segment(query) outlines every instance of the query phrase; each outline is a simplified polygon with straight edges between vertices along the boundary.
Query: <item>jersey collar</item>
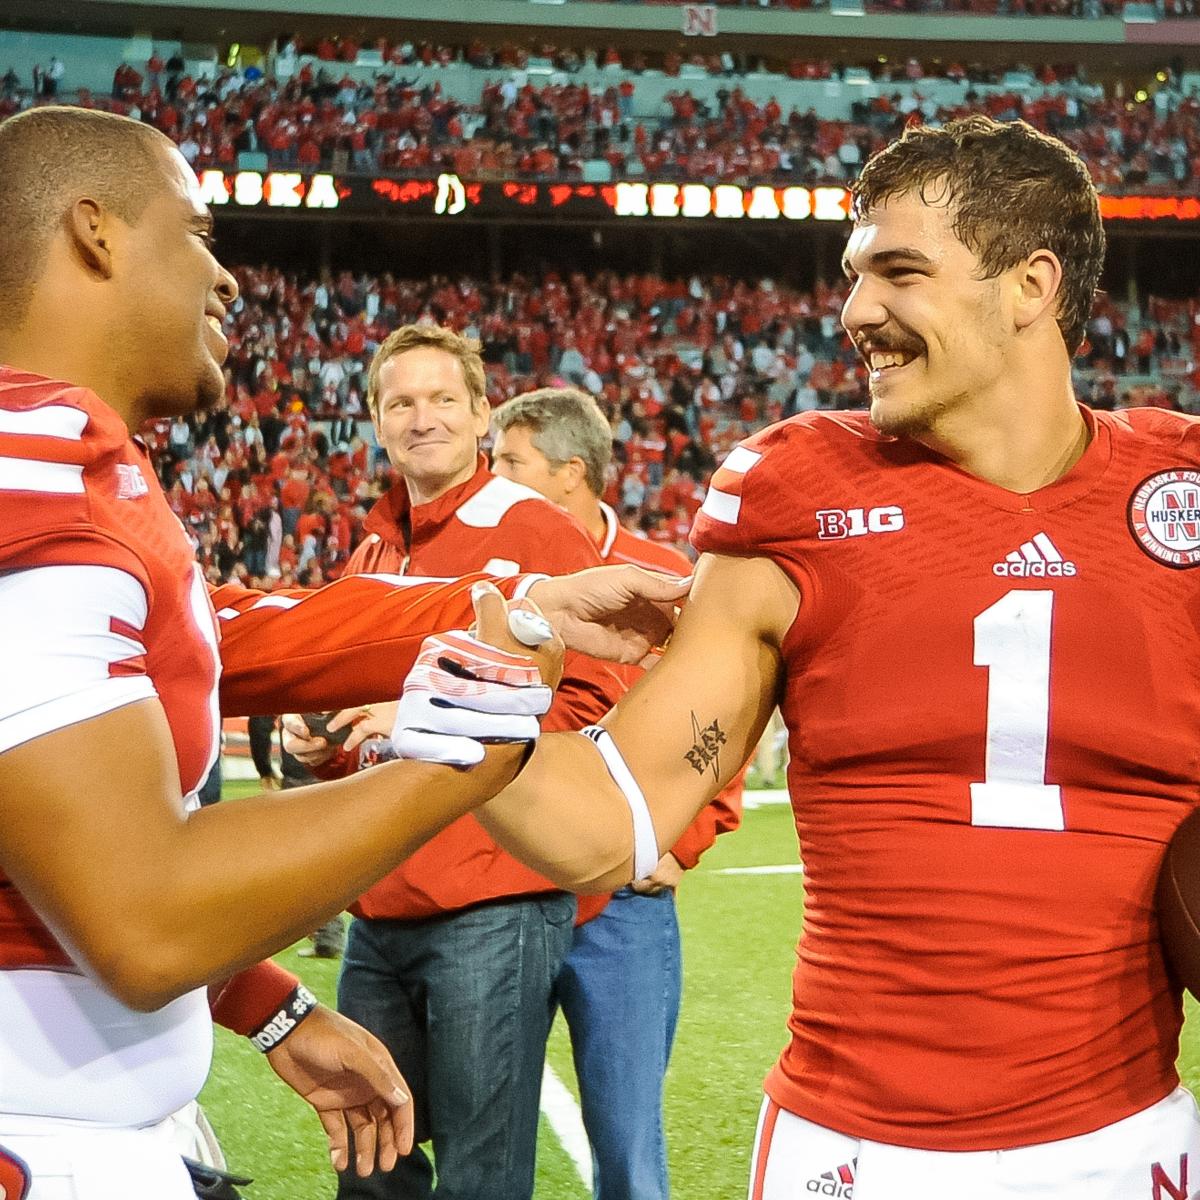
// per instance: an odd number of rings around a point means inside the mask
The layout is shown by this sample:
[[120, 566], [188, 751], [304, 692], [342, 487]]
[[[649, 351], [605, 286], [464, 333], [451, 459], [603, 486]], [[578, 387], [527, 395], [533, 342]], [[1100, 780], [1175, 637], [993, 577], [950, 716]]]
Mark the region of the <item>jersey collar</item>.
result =
[[619, 522], [613, 507], [600, 500], [599, 505], [605, 521], [606, 531], [598, 546], [600, 556], [603, 561], [607, 561], [612, 551], [619, 528]]
[[978, 478], [931, 451], [925, 451], [933, 460], [943, 463], [968, 487], [992, 507], [1011, 513], [1042, 513], [1066, 506], [1092, 491], [1104, 478], [1113, 457], [1113, 442], [1110, 428], [1087, 405], [1079, 404], [1079, 409], [1088, 430], [1089, 442], [1082, 456], [1065, 475], [1030, 493], [1013, 492]]

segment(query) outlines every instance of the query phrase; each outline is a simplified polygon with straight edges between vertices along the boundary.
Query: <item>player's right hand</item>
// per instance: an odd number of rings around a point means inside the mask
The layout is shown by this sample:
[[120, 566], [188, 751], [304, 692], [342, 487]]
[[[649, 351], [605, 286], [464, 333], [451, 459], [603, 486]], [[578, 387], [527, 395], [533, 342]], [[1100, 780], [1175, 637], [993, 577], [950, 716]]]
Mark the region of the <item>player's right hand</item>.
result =
[[[492, 585], [480, 585], [475, 592], [476, 635], [459, 631], [428, 637], [405, 684], [392, 733], [392, 745], [400, 757], [467, 768], [483, 761], [487, 744], [531, 744], [540, 734], [539, 718], [549, 709], [554, 694], [543, 678], [556, 684], [562, 673], [563, 644], [532, 604], [508, 605]], [[516, 612], [523, 614], [514, 624], [512, 618]]]

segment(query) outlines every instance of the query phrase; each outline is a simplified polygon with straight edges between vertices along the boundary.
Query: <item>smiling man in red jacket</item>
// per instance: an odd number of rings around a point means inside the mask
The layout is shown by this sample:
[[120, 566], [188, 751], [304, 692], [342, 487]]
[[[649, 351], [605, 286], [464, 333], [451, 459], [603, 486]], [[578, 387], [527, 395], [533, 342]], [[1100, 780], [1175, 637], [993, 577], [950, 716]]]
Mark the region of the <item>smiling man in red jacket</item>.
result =
[[[527, 1200], [532, 1194], [540, 1088], [554, 982], [572, 941], [575, 899], [502, 851], [473, 819], [454, 822], [356, 902], [339, 987], [339, 1007], [387, 1043], [415, 1093], [417, 1141], [432, 1139], [438, 1186], [428, 1156], [418, 1148], [391, 1172], [361, 1179], [342, 1173], [339, 1198], [455, 1196], [455, 1200]], [[587, 532], [572, 517], [528, 487], [493, 475], [479, 449], [490, 415], [478, 345], [444, 328], [408, 325], [392, 333], [379, 348], [369, 374], [368, 401], [380, 443], [403, 478], [377, 504], [366, 520], [367, 537], [351, 558], [346, 572], [451, 576], [475, 569], [501, 576], [529, 571], [558, 575], [601, 563]], [[568, 654], [563, 680], [544, 728], [578, 730], [603, 716], [624, 690], [621, 675], [594, 659]], [[323, 775], [351, 770], [357, 764], [357, 751], [332, 755], [293, 738], [288, 746]]]

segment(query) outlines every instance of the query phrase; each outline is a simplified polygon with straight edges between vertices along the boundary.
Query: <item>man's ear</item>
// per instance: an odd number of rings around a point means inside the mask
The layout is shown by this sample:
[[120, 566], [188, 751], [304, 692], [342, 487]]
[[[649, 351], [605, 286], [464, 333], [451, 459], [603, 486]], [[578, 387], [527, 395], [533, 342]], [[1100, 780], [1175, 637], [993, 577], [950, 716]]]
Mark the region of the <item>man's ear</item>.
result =
[[81, 198], [73, 204], [67, 214], [66, 225], [72, 248], [87, 270], [103, 279], [110, 279], [113, 273], [111, 238], [112, 218], [98, 202], [90, 198]]
[[586, 485], [587, 475], [587, 469], [582, 457], [574, 456], [563, 464], [560, 470], [565, 473], [564, 486], [567, 494], [571, 494], [580, 487]]
[[1054, 317], [1059, 303], [1063, 276], [1063, 269], [1057, 256], [1051, 250], [1037, 250], [1020, 266], [1016, 280], [1018, 288], [1017, 302], [1014, 316], [1018, 329], [1024, 329], [1032, 325], [1048, 310]]
[[490, 423], [491, 405], [486, 396], [473, 399], [472, 404], [474, 430], [477, 438], [481, 440], [487, 435]]

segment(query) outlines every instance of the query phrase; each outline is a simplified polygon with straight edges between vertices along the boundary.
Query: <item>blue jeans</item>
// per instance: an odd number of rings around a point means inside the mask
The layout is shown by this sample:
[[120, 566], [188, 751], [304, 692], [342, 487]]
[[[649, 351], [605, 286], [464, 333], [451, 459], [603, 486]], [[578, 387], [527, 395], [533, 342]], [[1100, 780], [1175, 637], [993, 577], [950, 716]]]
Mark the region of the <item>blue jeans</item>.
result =
[[573, 945], [557, 981], [556, 994], [568, 1025], [581, 1096], [583, 1121], [593, 1150], [594, 1200], [667, 1200], [669, 1189], [662, 1112], [663, 1079], [669, 1059], [680, 1004], [681, 954], [674, 895], [671, 891], [645, 897], [623, 887], [599, 916], [576, 930]]
[[553, 1012], [552, 986], [572, 941], [575, 898], [561, 892], [477, 906], [428, 920], [352, 920], [338, 990], [338, 1009], [377, 1035], [389, 1048], [413, 1095], [417, 1143], [432, 1140], [437, 1172], [436, 1189], [430, 1157], [418, 1146], [391, 1171], [360, 1179], [351, 1171], [339, 1175], [338, 1200], [529, 1200], [533, 1193], [540, 1094], [545, 1048]]

